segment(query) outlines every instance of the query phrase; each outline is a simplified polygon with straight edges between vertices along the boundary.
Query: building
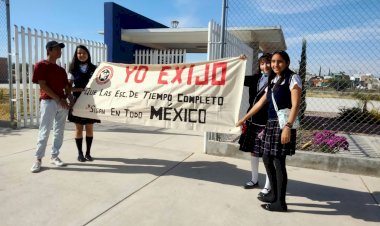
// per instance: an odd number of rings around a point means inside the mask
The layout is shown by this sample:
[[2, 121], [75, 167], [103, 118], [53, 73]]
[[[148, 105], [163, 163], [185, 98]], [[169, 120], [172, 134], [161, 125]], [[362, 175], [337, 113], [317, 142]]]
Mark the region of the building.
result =
[[[185, 49], [187, 53], [208, 53], [208, 47], [210, 35], [208, 28], [170, 28], [158, 22], [152, 20], [112, 2], [106, 2], [104, 5], [104, 16], [105, 20], [104, 29], [104, 41], [107, 46], [107, 61], [121, 63], [135, 63], [134, 55], [137, 49], [156, 49], [160, 50], [167, 49]], [[272, 26], [274, 27], [245, 27], [229, 28], [228, 31], [240, 39], [240, 41], [251, 47], [253, 56], [257, 56], [261, 52], [272, 52], [276, 50], [286, 50], [286, 46], [283, 33], [281, 27]]]

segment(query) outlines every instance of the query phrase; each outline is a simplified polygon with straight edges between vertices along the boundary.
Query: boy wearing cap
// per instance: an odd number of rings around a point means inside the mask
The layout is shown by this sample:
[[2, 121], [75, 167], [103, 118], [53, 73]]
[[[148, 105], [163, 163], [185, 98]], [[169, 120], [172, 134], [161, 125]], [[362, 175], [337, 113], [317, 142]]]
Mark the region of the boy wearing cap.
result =
[[[47, 59], [39, 62], [35, 65], [33, 75], [32, 82], [40, 85], [40, 123], [38, 135], [37, 148], [35, 155], [37, 159], [31, 169], [31, 172], [39, 172], [41, 168], [41, 161], [44, 156], [47, 143], [51, 129], [54, 128], [54, 135], [51, 153], [51, 164], [58, 166], [63, 166], [64, 164], [58, 157], [63, 140], [64, 127], [68, 112], [69, 106], [66, 100], [67, 97], [71, 96], [71, 88], [68, 82], [66, 71], [55, 63], [61, 56], [61, 49], [65, 47], [64, 43], [59, 43], [55, 41], [49, 41], [46, 45], [47, 55]], [[69, 99], [71, 103], [71, 98], [69, 98]]]

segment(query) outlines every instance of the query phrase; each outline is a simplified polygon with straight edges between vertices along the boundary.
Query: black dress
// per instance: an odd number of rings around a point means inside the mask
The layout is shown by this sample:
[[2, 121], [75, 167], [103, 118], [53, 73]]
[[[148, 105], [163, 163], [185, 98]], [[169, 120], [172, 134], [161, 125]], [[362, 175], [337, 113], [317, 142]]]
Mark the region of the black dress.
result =
[[[88, 64], [87, 69], [84, 73], [79, 69], [70, 73], [72, 74], [74, 78], [73, 82], [74, 88], [85, 88], [96, 68], [96, 66], [92, 64]], [[72, 115], [72, 108], [69, 112], [68, 116], [68, 120], [71, 122], [84, 125], [88, 124], [99, 123], [100, 123], [100, 120], [85, 118], [80, 117]], [[82, 92], [73, 92], [74, 99], [74, 103], [78, 99], [81, 93]]]
[[[240, 137], [239, 142], [240, 146], [239, 150], [246, 152], [251, 152], [253, 156], [260, 157], [262, 156], [262, 150], [263, 140], [261, 135], [263, 135], [266, 122], [268, 117], [267, 108], [267, 103], [263, 108], [258, 111], [253, 117], [245, 122], [244, 129]], [[244, 85], [249, 87], [249, 102], [250, 106], [247, 112], [251, 109], [254, 104], [259, 101], [261, 97], [265, 94], [265, 89], [266, 85], [259, 90], [259, 82], [262, 75], [258, 74], [253, 76], [246, 76], [245, 79]]]

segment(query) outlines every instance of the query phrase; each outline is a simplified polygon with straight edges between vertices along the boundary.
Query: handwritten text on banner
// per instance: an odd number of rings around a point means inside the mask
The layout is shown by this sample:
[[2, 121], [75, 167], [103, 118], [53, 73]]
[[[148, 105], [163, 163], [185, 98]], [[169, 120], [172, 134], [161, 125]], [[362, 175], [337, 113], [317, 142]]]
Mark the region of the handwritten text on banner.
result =
[[229, 58], [216, 61], [201, 62], [190, 64], [135, 65], [125, 64], [103, 63], [97, 68], [85, 89], [80, 96], [73, 108], [73, 114], [77, 116], [132, 124], [170, 128], [187, 129], [200, 131], [231, 132], [238, 118], [242, 95], [246, 61], [238, 58]]

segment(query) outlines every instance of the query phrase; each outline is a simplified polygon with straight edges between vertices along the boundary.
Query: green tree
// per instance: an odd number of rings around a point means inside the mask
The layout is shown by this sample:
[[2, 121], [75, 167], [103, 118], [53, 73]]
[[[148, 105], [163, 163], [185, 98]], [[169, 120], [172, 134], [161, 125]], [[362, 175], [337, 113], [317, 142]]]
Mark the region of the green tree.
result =
[[302, 44], [301, 59], [299, 65], [299, 75], [302, 81], [302, 85], [303, 89], [302, 90], [300, 107], [299, 114], [301, 120], [304, 116], [306, 109], [306, 90], [305, 86], [306, 76], [307, 68], [306, 70], [307, 62], [307, 56], [306, 51], [307, 43], [306, 39], [304, 39], [302, 40]]
[[349, 76], [344, 74], [346, 73], [344, 72], [338, 72], [340, 73], [336, 75], [329, 81], [330, 87], [332, 87], [338, 91], [343, 91], [346, 89], [351, 87], [351, 81]]

